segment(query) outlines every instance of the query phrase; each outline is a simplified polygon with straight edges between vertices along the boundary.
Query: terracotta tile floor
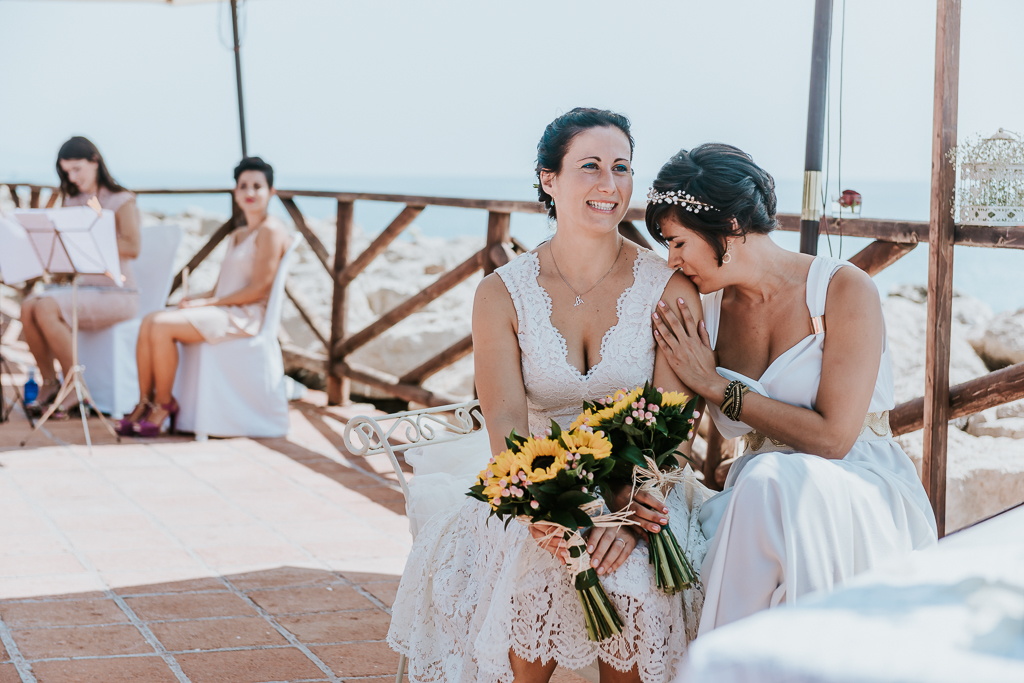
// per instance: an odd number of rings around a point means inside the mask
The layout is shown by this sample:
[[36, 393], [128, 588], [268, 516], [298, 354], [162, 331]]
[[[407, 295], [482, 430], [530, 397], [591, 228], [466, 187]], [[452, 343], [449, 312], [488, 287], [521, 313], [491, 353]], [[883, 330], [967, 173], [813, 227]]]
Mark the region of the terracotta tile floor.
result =
[[[93, 450], [85, 449], [81, 421], [51, 423], [23, 449], [17, 447], [30, 429], [19, 408], [0, 427], [0, 683], [100, 683], [139, 682], [248, 683], [296, 681], [393, 681], [399, 658], [384, 643], [399, 578], [411, 545], [401, 492], [386, 457], [356, 459], [343, 450], [344, 420], [372, 407], [325, 408], [323, 395], [313, 391], [308, 402], [292, 403], [290, 435], [281, 439], [225, 439], [198, 443], [183, 436], [115, 443], [95, 418], [90, 420]], [[582, 683], [576, 673], [558, 671], [554, 683]]]

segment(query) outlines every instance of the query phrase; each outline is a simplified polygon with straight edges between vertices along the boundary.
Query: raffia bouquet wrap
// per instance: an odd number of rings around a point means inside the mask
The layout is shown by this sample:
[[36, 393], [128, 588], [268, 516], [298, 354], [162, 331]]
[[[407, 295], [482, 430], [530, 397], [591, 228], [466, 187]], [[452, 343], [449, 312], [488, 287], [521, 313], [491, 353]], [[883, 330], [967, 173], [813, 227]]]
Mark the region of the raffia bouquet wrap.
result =
[[[683, 473], [676, 456], [688, 457], [677, 449], [679, 445], [690, 438], [694, 423], [694, 403], [687, 395], [677, 392], [664, 392], [647, 383], [630, 391], [623, 389], [595, 404], [584, 403], [584, 411], [570, 426], [576, 430], [592, 430], [603, 433], [612, 445], [609, 485], [633, 484], [633, 494], [645, 491], [663, 503], [674, 484], [682, 480]], [[696, 579], [694, 571], [670, 528], [666, 524], [658, 533], [649, 535], [649, 559], [654, 568], [657, 587], [669, 594], [674, 594], [690, 586]]]
[[467, 495], [487, 503], [491, 509], [491, 515], [505, 521], [506, 527], [514, 519], [526, 524], [542, 523], [550, 526], [549, 539], [561, 534], [570, 554], [566, 564], [572, 574], [585, 617], [585, 627], [590, 640], [597, 642], [621, 633], [623, 623], [602, 587], [579, 528], [593, 526], [618, 526], [626, 522], [630, 513], [600, 514], [604, 505], [595, 483], [604, 480], [611, 470], [611, 442], [600, 433], [587, 430], [564, 431], [552, 420], [550, 436], [525, 438], [513, 432], [506, 440], [507, 450], [493, 457]]

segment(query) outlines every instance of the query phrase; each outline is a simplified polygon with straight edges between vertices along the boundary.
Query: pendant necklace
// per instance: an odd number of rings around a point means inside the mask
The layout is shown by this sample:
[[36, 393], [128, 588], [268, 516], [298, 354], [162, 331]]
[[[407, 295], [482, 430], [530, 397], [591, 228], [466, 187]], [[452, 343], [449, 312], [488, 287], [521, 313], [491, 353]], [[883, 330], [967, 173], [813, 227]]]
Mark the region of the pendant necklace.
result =
[[557, 273], [566, 285], [575, 295], [574, 308], [584, 304], [585, 302], [582, 298], [583, 295], [587, 294], [594, 289], [611, 273], [618, 261], [621, 254], [624, 240], [620, 235], [618, 251], [616, 257], [608, 271], [589, 289], [581, 293], [577, 292], [569, 283], [561, 272], [553, 253], [550, 240], [548, 243], [550, 254]]

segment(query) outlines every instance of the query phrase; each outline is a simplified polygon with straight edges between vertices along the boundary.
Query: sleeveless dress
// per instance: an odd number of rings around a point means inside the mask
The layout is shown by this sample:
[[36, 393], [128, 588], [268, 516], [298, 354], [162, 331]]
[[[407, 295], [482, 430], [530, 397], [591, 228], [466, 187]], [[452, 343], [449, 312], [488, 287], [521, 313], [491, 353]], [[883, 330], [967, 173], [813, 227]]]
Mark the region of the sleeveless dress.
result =
[[[717, 406], [708, 406], [709, 413], [725, 438], [745, 437], [745, 454], [732, 465], [724, 491], [705, 503], [699, 517], [706, 519], [714, 508], [723, 509], [700, 574], [706, 594], [700, 625], [700, 634], [769, 607], [789, 603], [812, 591], [829, 590], [849, 578], [886, 561], [935, 544], [938, 536], [933, 512], [912, 461], [890, 435], [887, 412], [894, 407], [893, 378], [890, 355], [886, 341], [864, 427], [850, 452], [841, 461], [800, 453], [753, 431], [747, 424], [728, 419]], [[807, 336], [772, 362], [759, 380], [742, 379], [774, 399], [813, 410], [821, 377], [825, 331]], [[806, 301], [811, 317], [824, 316], [828, 286], [835, 272], [850, 263], [818, 256], [811, 264], [806, 285]], [[707, 295], [703, 301], [705, 323], [712, 347], [717, 343], [722, 291]]]
[[[79, 330], [93, 331], [109, 327], [117, 323], [134, 318], [138, 314], [139, 295], [130, 260], [120, 256], [120, 271], [124, 277], [123, 286], [118, 286], [108, 276], [97, 274], [86, 274], [79, 276], [78, 296], [77, 301]], [[65, 321], [70, 327], [73, 313], [71, 284], [49, 285], [41, 292], [29, 298], [53, 298], [57, 303]], [[104, 187], [100, 187], [96, 195], [102, 208], [116, 212], [126, 203], [136, 197], [132, 192], [124, 191], [115, 193]], [[80, 193], [74, 197], [63, 197], [62, 207], [85, 206], [91, 196]]]
[[[179, 310], [199, 332], [207, 343], [214, 344], [232, 339], [255, 336], [259, 332], [265, 315], [268, 299], [247, 304], [226, 306], [204, 306]], [[256, 247], [256, 229], [254, 229], [237, 245], [234, 237], [229, 239], [214, 293], [215, 298], [227, 296], [251, 285]]]
[[[461, 490], [462, 502], [430, 518], [416, 537], [394, 604], [388, 642], [393, 649], [408, 656], [411, 682], [512, 682], [509, 651], [528, 661], [554, 659], [561, 668], [582, 669], [599, 658], [622, 672], [637, 666], [644, 683], [670, 681], [691, 639], [695, 637], [702, 596], [699, 588], [671, 597], [656, 589], [645, 543], [641, 540], [624, 564], [600, 580], [625, 623], [624, 633], [598, 644], [587, 640], [583, 612], [565, 564], [538, 546], [524, 524], [488, 520], [488, 505], [465, 496], [468, 485]], [[568, 363], [566, 341], [550, 321], [551, 299], [537, 281], [540, 270], [537, 254], [526, 253], [497, 270], [515, 305], [531, 433], [543, 433], [552, 418], [565, 428], [580, 412], [584, 400], [593, 400], [625, 387], [632, 388], [652, 378], [656, 353], [650, 317], [674, 270], [650, 251], [640, 249], [633, 264], [634, 281], [617, 301], [618, 322], [602, 337], [600, 362], [584, 374]], [[692, 477], [669, 493], [670, 526], [697, 569], [706, 551], [694, 509], [704, 500], [706, 490]], [[480, 471], [491, 454], [483, 442], [475, 470]]]

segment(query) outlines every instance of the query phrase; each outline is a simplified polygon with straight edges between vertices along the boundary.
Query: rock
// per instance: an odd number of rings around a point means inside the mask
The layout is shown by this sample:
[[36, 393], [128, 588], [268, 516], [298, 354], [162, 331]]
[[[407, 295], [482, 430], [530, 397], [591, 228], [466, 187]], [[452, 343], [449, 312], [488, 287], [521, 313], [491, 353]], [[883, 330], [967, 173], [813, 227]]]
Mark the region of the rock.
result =
[[[952, 428], [948, 435], [946, 528], [948, 533], [1005, 510], [1024, 500], [1024, 441], [1001, 437], [985, 436], [977, 437]], [[923, 432], [919, 431], [896, 438], [915, 463], [920, 474], [923, 449]]]
[[[883, 309], [894, 376], [895, 399], [897, 404], [922, 396], [924, 392], [924, 373], [927, 315], [925, 303], [912, 296], [916, 289], [903, 287], [883, 301]], [[950, 384], [958, 384], [988, 374], [988, 369], [967, 340], [974, 329], [986, 319], [986, 305], [969, 297], [954, 297], [955, 314], [951, 329]]]
[[[970, 416], [965, 431], [974, 436], [1006, 437], [1016, 439], [1024, 439], [1024, 406], [1016, 406], [1011, 409], [1009, 405], [989, 409], [977, 414]], [[1013, 414], [1020, 409], [1021, 416]], [[1004, 411], [1000, 414], [1000, 408], [1009, 408]]]
[[996, 418], [1000, 419], [1018, 417], [1024, 417], [1024, 398], [998, 407], [996, 409]]
[[971, 341], [973, 347], [989, 368], [993, 370], [1019, 363], [1024, 362], [1024, 307], [1014, 312], [1004, 312], [997, 315], [985, 325], [983, 330], [972, 336]]

